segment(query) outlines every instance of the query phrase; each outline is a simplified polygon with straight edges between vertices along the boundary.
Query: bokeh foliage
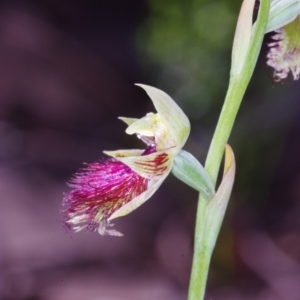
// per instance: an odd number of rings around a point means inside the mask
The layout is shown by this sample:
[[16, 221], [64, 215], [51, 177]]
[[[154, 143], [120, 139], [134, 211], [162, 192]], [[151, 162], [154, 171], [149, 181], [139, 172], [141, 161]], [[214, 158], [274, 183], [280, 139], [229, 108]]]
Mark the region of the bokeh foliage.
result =
[[138, 40], [142, 61], [147, 69], [153, 69], [152, 81], [173, 95], [193, 120], [198, 120], [210, 110], [214, 103], [222, 99], [228, 82], [230, 48], [232, 42], [237, 9], [232, 7], [231, 1], [162, 1], [148, 1], [150, 15], [139, 31]]

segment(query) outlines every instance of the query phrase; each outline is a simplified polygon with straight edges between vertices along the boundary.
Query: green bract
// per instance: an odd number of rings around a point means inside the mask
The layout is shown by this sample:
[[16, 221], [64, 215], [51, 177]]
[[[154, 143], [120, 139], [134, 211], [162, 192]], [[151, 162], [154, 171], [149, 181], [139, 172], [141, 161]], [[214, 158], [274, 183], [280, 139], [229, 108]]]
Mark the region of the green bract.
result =
[[231, 75], [234, 76], [238, 76], [243, 68], [249, 49], [249, 47], [251, 40], [251, 35], [253, 26], [252, 25], [253, 11], [255, 0], [244, 0], [241, 8], [238, 20], [234, 38], [232, 52]]

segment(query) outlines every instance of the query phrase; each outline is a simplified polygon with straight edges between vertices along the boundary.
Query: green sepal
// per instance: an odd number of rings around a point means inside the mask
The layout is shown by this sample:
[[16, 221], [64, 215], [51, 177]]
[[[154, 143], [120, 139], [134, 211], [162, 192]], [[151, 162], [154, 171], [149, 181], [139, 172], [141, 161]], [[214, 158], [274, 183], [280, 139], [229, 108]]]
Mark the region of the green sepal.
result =
[[204, 168], [198, 160], [191, 154], [185, 150], [181, 150], [175, 157], [174, 160], [172, 170], [173, 175], [191, 187], [195, 189], [200, 192], [203, 192], [210, 200], [215, 194], [215, 190], [212, 181]]

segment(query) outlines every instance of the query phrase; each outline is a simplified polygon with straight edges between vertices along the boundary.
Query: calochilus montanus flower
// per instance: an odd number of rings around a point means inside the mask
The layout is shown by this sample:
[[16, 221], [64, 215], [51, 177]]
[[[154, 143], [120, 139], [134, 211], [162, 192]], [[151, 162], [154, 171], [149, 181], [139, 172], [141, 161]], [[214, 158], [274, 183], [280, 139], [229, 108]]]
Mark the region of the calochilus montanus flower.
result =
[[267, 64], [275, 69], [273, 75], [274, 81], [280, 81], [286, 78], [290, 72], [296, 81], [300, 78], [300, 0], [272, 0], [266, 32], [267, 33], [274, 30], [275, 34], [272, 36], [273, 42], [269, 43], [270, 48], [267, 57]]
[[174, 158], [179, 152], [187, 140], [190, 130], [190, 122], [179, 106], [164, 92], [148, 85], [136, 84], [144, 89], [152, 101], [157, 113], [148, 113], [140, 119], [120, 117], [127, 125], [126, 134], [135, 134], [146, 144], [145, 149], [121, 150], [103, 152], [111, 158], [91, 163], [74, 175], [68, 184], [72, 188], [70, 192], [65, 194], [63, 201], [63, 207], [64, 223], [67, 228], [74, 231], [79, 231], [86, 228], [92, 231], [97, 231], [102, 235], [112, 235], [119, 236], [123, 234], [111, 228], [111, 220], [128, 214], [140, 206], [154, 194], [171, 170]]

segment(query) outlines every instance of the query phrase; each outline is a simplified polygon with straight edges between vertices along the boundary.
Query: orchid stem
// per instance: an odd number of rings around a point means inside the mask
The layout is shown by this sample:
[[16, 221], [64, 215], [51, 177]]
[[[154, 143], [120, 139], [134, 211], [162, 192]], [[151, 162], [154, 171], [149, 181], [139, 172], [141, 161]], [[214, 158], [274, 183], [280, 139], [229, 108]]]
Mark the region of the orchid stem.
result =
[[[239, 74], [231, 74], [230, 79], [229, 86], [218, 122], [209, 150], [205, 165], [205, 167], [215, 186], [224, 151], [224, 147], [228, 140], [237, 114], [244, 95], [253, 73], [262, 44], [269, 13], [270, 4], [270, 0], [261, 0], [260, 6], [255, 28], [254, 28], [246, 59], [244, 64]], [[194, 252], [189, 290], [188, 295], [188, 300], [203, 300], [205, 292], [207, 279], [211, 257], [220, 230], [213, 232], [214, 236], [207, 237], [203, 231], [205, 220], [206, 208], [209, 201], [204, 195], [200, 194], [199, 198], [196, 218], [195, 235]]]

